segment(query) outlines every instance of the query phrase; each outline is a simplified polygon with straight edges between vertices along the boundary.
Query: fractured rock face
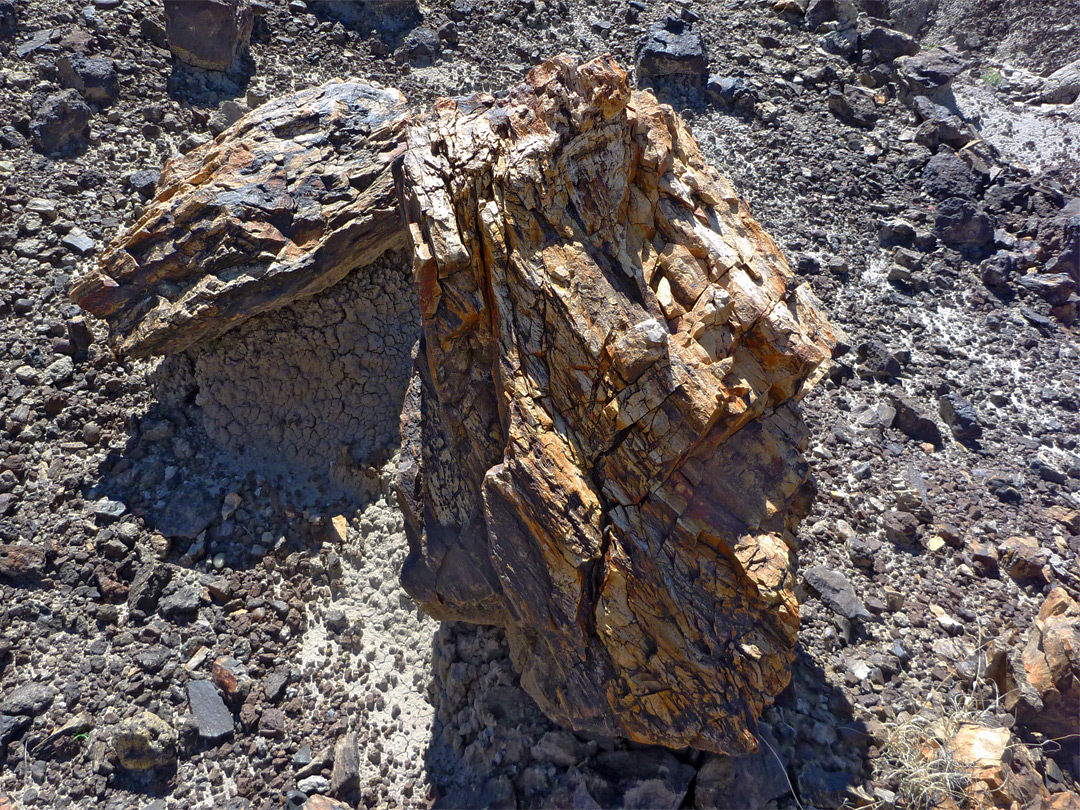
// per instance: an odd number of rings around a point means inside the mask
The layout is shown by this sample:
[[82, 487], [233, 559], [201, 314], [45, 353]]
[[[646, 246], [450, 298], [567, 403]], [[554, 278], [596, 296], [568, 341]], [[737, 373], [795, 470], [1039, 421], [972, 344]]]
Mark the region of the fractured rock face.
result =
[[73, 286], [72, 299], [85, 309], [109, 321], [112, 344], [118, 351], [138, 356], [175, 353], [226, 332], [247, 319], [331, 287], [352, 270], [368, 264], [385, 251], [406, 247], [390, 165], [400, 153], [405, 99], [398, 91], [355, 82], [333, 82], [265, 103], [212, 142], [166, 164], [145, 216], [103, 253], [98, 268]]
[[792, 404], [823, 371], [835, 340], [810, 291], [794, 286], [792, 269], [728, 184], [707, 166], [682, 120], [648, 93], [630, 92], [625, 73], [608, 58], [583, 64], [562, 56], [537, 68], [501, 102], [488, 96], [438, 101], [434, 112], [410, 125], [402, 179], [424, 338], [403, 416], [400, 491], [412, 550], [401, 575], [406, 589], [437, 617], [503, 624], [525, 687], [551, 717], [576, 729], [734, 754], [754, 750], [753, 727], [763, 707], [788, 683], [798, 622], [793, 573], [793, 528], [809, 503], [804, 425]]

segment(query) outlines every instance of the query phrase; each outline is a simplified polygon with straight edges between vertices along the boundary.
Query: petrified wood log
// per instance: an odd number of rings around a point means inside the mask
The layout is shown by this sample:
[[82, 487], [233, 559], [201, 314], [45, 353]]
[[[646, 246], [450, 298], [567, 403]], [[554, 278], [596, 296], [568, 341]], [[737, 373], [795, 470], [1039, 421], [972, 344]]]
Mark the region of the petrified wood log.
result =
[[563, 56], [539, 67], [504, 99], [441, 100], [425, 118], [406, 118], [398, 92], [339, 81], [264, 105], [206, 146], [167, 165], [145, 217], [106, 250], [96, 271], [75, 285], [74, 300], [108, 320], [116, 350], [139, 355], [178, 352], [218, 336], [251, 317], [323, 290], [391, 249], [411, 244], [423, 335], [403, 414], [399, 491], [412, 549], [401, 576], [405, 588], [436, 617], [503, 625], [524, 685], [551, 717], [576, 729], [732, 754], [753, 750], [755, 719], [788, 681], [799, 618], [793, 587], [793, 531], [811, 500], [803, 423], [794, 404], [823, 371], [835, 340], [815, 301], [727, 183], [709, 168], [681, 119], [649, 94], [630, 91], [625, 73], [607, 57], [584, 64]]
[[109, 321], [111, 338], [117, 351], [137, 355], [174, 353], [219, 335], [251, 317], [328, 288], [385, 251], [406, 245], [390, 164], [403, 152], [405, 99], [399, 91], [355, 82], [332, 82], [263, 104], [213, 141], [165, 165], [155, 195], [142, 219], [103, 253], [97, 269], [74, 285], [72, 299], [85, 309]]
[[400, 490], [412, 548], [401, 578], [407, 590], [436, 617], [503, 624], [525, 687], [551, 717], [576, 729], [728, 753], [754, 750], [754, 724], [764, 706], [788, 683], [799, 619], [793, 587], [793, 528], [810, 503], [803, 423], [792, 405], [822, 371], [836, 341], [807, 287], [795, 287], [790, 266], [727, 183], [708, 167], [682, 120], [648, 93], [630, 91], [625, 73], [607, 57], [584, 64], [562, 56], [537, 68], [504, 99], [440, 100], [433, 113], [410, 124], [401, 179], [425, 340], [403, 415]]

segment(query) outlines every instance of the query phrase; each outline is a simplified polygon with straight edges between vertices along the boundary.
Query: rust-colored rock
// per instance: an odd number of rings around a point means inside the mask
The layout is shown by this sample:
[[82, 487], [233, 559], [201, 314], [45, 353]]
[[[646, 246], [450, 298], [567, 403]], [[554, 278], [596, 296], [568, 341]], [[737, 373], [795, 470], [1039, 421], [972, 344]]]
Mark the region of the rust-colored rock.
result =
[[97, 270], [77, 282], [71, 295], [76, 304], [109, 321], [111, 341], [118, 351], [138, 356], [174, 353], [221, 334], [249, 318], [325, 289], [385, 252], [406, 244], [390, 166], [402, 152], [404, 97], [397, 91], [354, 82], [335, 81], [263, 104], [213, 141], [165, 165], [154, 197], [140, 221], [104, 251]]
[[1077, 732], [1080, 715], [1080, 604], [1062, 587], [1053, 588], [1043, 604], [1027, 636], [1021, 651], [1010, 656], [1003, 688], [1005, 709], [1014, 713], [1019, 723], [1057, 740], [1074, 739]]
[[585, 64], [563, 56], [538, 67], [504, 99], [440, 100], [433, 113], [410, 125], [402, 181], [425, 339], [404, 413], [400, 488], [412, 549], [402, 575], [405, 588], [437, 617], [505, 625], [523, 685], [553, 719], [580, 730], [727, 753], [753, 751], [755, 720], [788, 681], [798, 623], [793, 574], [793, 528], [809, 503], [802, 420], [792, 405], [824, 369], [835, 340], [808, 288], [795, 286], [792, 269], [725, 180], [708, 167], [683, 121], [650, 94], [630, 91], [625, 73], [607, 57]]

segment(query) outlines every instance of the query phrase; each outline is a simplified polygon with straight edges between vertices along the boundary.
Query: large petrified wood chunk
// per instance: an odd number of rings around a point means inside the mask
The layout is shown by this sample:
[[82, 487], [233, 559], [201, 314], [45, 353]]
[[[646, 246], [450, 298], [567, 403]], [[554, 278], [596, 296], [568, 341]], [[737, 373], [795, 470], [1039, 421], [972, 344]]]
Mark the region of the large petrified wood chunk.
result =
[[787, 684], [799, 619], [793, 587], [793, 528], [809, 504], [804, 425], [793, 405], [822, 371], [836, 341], [808, 288], [795, 286], [789, 265], [727, 183], [708, 167], [682, 120], [648, 93], [630, 91], [625, 73], [608, 58], [581, 64], [562, 56], [537, 68], [501, 101], [488, 96], [438, 101], [433, 113], [410, 124], [401, 176], [424, 338], [404, 414], [400, 493], [409, 526], [411, 553], [402, 574], [405, 588], [437, 617], [503, 624], [525, 687], [551, 717], [576, 729], [728, 753], [753, 751], [755, 722], [764, 706]]
[[142, 219], [103, 253], [98, 268], [75, 285], [71, 296], [81, 307], [109, 321], [111, 340], [118, 351], [135, 355], [174, 353], [219, 335], [251, 317], [328, 288], [384, 252], [407, 245], [390, 166], [403, 150], [405, 99], [398, 91], [355, 82], [333, 82], [265, 103], [212, 142], [166, 164], [155, 195]]

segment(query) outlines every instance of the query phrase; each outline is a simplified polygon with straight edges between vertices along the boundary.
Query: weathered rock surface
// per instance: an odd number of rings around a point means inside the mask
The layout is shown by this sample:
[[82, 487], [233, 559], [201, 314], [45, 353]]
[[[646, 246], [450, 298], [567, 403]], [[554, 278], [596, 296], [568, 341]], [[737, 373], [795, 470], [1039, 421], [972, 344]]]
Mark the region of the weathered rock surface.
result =
[[404, 197], [425, 338], [403, 416], [403, 458], [399, 486], [413, 550], [401, 574], [406, 589], [437, 617], [505, 625], [523, 685], [551, 717], [576, 729], [730, 753], [752, 751], [758, 713], [788, 682], [798, 622], [793, 586], [792, 529], [809, 502], [803, 423], [792, 404], [823, 369], [835, 340], [808, 288], [794, 286], [792, 269], [727, 183], [708, 167], [680, 118], [648, 93], [630, 92], [625, 73], [607, 58], [581, 65], [562, 56], [537, 68], [501, 102], [487, 96], [437, 102], [435, 112], [410, 126], [403, 172]]
[[240, 49], [248, 42], [252, 29], [254, 17], [249, 0], [164, 0], [168, 47], [179, 60], [194, 67], [225, 72], [231, 67]]
[[83, 146], [89, 134], [89, 123], [92, 113], [76, 89], [68, 89], [50, 95], [36, 112], [30, 126], [30, 135], [35, 148], [44, 154], [55, 155], [65, 155], [73, 152]]
[[178, 734], [169, 724], [153, 713], [144, 711], [122, 723], [113, 736], [111, 741], [121, 766], [127, 769], [140, 771], [169, 764], [177, 757]]
[[103, 252], [97, 271], [79, 280], [71, 296], [81, 307], [108, 320], [112, 342], [117, 351], [138, 355], [174, 353], [221, 334], [249, 318], [326, 289], [386, 251], [405, 245], [390, 165], [402, 149], [404, 98], [399, 92], [359, 83], [335, 81], [263, 104], [214, 141], [166, 164], [155, 197], [138, 223]]
[[1080, 715], [1080, 605], [1064, 588], [1056, 587], [1043, 604], [1019, 654], [1013, 654], [1008, 666], [1003, 691], [1006, 710], [1014, 713], [1018, 722], [1053, 739], [1069, 739], [1077, 734], [1077, 719]]

